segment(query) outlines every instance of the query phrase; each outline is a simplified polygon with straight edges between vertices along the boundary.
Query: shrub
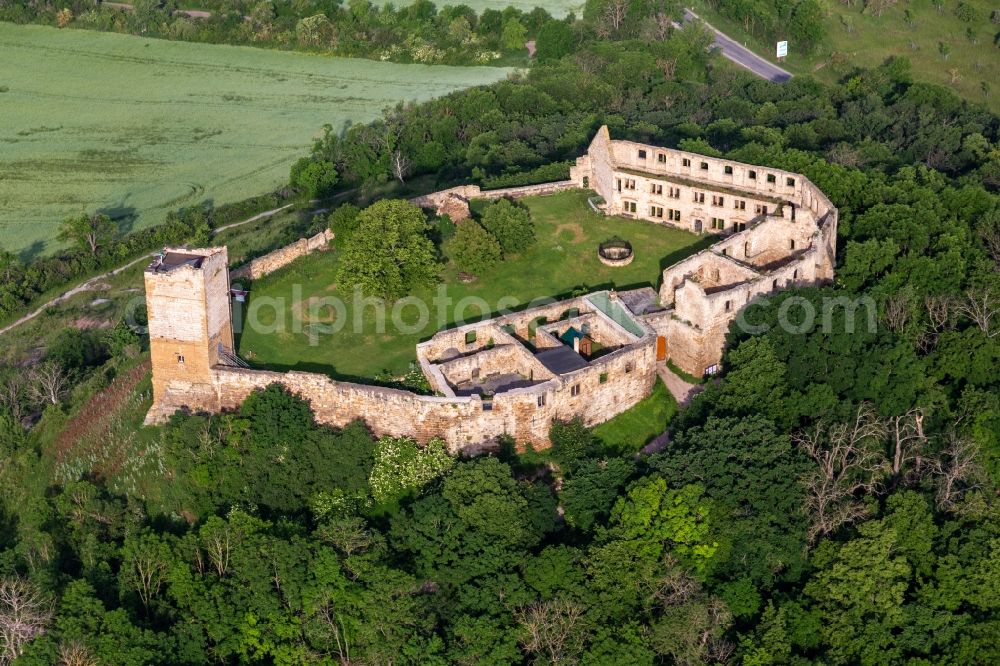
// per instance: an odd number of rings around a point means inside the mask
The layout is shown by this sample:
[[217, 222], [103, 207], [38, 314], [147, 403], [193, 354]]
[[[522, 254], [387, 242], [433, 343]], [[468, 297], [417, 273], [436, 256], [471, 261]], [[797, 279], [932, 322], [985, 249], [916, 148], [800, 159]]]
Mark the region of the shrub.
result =
[[480, 172], [479, 176], [482, 188], [487, 190], [530, 185], [564, 180], [568, 179], [572, 162], [564, 161], [548, 163], [527, 171], [516, 171], [488, 177]]
[[551, 452], [553, 457], [563, 468], [564, 472], [570, 472], [580, 461], [597, 454], [598, 443], [590, 429], [586, 427], [578, 417], [571, 421], [565, 422], [554, 421], [551, 427], [549, 437], [552, 444]]
[[66, 370], [70, 371], [100, 365], [108, 358], [107, 351], [103, 343], [104, 332], [93, 330], [81, 330], [74, 328], [67, 328], [60, 333], [49, 347], [46, 354], [46, 359], [57, 363]]
[[549, 60], [557, 60], [573, 52], [576, 41], [572, 29], [567, 23], [559, 21], [549, 21], [538, 31], [536, 57], [541, 62]]
[[394, 502], [420, 489], [432, 481], [442, 476], [455, 465], [455, 460], [447, 452], [443, 440], [433, 439], [424, 447], [419, 447], [413, 439], [384, 437], [375, 444], [375, 459], [369, 482], [372, 495], [376, 502], [383, 504]]
[[717, 157], [722, 157], [722, 153], [713, 147], [704, 138], [685, 138], [679, 142], [679, 148], [682, 150], [708, 156]]
[[140, 351], [141, 347], [141, 338], [123, 318], [117, 323], [115, 327], [105, 332], [103, 341], [109, 353], [114, 357], [132, 357]]
[[327, 219], [329, 229], [334, 233], [334, 240], [337, 244], [342, 245], [348, 241], [353, 235], [358, 226], [358, 220], [360, 209], [352, 204], [344, 204], [333, 210], [329, 215]]
[[531, 246], [535, 240], [534, 227], [527, 209], [507, 199], [501, 199], [486, 207], [482, 217], [482, 225], [496, 240], [505, 255], [521, 252]]
[[975, 7], [966, 2], [960, 2], [956, 8], [955, 14], [961, 21], [969, 23], [976, 22], [978, 15], [978, 13]]
[[299, 160], [292, 166], [290, 174], [290, 183], [292, 187], [309, 198], [321, 198], [329, 195], [338, 181], [338, 175], [334, 166], [330, 161], [316, 160], [306, 157]]
[[437, 247], [443, 247], [447, 242], [453, 238], [456, 232], [456, 225], [446, 213], [435, 220], [432, 224], [431, 234]]
[[449, 243], [449, 255], [456, 264], [460, 270], [475, 274], [479, 274], [493, 267], [501, 260], [502, 254], [501, 247], [496, 239], [475, 221], [467, 220], [458, 225], [455, 235]]

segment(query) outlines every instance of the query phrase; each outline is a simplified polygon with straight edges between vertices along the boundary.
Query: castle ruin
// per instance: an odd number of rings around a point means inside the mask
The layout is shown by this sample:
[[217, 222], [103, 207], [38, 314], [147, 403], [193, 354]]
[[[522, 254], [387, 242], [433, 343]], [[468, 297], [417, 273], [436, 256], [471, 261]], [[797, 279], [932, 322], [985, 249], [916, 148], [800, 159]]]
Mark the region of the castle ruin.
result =
[[[817, 284], [833, 278], [836, 242], [837, 211], [821, 191], [799, 174], [610, 138], [604, 126], [571, 170], [571, 181], [507, 190], [506, 197], [545, 193], [573, 187], [593, 189], [603, 201], [596, 205], [608, 214], [634, 217], [720, 237], [718, 243], [662, 271], [659, 292], [646, 288], [622, 292], [602, 291], [437, 333], [415, 349], [419, 365], [436, 395], [430, 397], [396, 389], [333, 380], [325, 375], [306, 372], [274, 372], [247, 368], [234, 352], [227, 248], [169, 249], [145, 271], [153, 377], [153, 404], [146, 422], [161, 422], [178, 410], [214, 412], [236, 409], [253, 390], [277, 383], [308, 400], [319, 422], [340, 427], [361, 418], [376, 435], [407, 436], [422, 441], [441, 436], [453, 452], [470, 452], [492, 444], [501, 434], [538, 447], [546, 447], [552, 421], [580, 418], [589, 426], [601, 423], [637, 404], [653, 390], [658, 364], [668, 359], [693, 376], [718, 372], [728, 326], [751, 299], [796, 284]], [[434, 208], [456, 196], [496, 198], [496, 194], [467, 186], [424, 197], [418, 202]]]

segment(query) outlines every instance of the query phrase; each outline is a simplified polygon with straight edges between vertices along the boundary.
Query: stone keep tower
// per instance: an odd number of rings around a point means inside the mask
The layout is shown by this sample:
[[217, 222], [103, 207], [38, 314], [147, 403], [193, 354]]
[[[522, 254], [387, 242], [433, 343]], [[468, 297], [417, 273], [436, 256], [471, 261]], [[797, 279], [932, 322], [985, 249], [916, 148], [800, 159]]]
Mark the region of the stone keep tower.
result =
[[144, 273], [152, 368], [153, 405], [147, 417], [147, 422], [161, 421], [179, 408], [218, 410], [218, 399], [213, 379], [213, 368], [232, 354], [233, 338], [229, 292], [228, 255], [225, 247], [192, 250], [168, 248]]

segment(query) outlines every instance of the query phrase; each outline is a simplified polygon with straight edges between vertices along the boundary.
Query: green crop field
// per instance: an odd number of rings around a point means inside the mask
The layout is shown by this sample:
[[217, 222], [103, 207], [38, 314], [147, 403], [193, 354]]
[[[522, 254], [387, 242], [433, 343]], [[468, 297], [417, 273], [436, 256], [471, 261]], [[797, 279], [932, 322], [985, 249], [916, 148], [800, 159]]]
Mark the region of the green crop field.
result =
[[[993, 41], [1000, 27], [991, 23], [991, 12], [1000, 6], [988, 0], [942, 0], [939, 10], [930, 0], [896, 4], [879, 17], [873, 15], [861, 4], [824, 3], [826, 38], [813, 53], [807, 55], [796, 51], [795, 36], [789, 34], [789, 57], [782, 66], [796, 74], [812, 74], [821, 80], [835, 81], [850, 73], [854, 67], [876, 67], [891, 56], [901, 56], [911, 60], [913, 79], [948, 87], [969, 100], [987, 104], [994, 112], [1000, 112], [1000, 51]], [[774, 63], [775, 44], [749, 35], [740, 24], [720, 15], [709, 7], [706, 0], [693, 0], [696, 11], [716, 27], [749, 46]], [[958, 8], [961, 3], [972, 9], [974, 19], [969, 22], [960, 19]]]
[[222, 204], [262, 193], [286, 181], [290, 164], [305, 153], [325, 122], [339, 128], [349, 122], [371, 120], [396, 101], [425, 99], [505, 77], [509, 70], [498, 68], [406, 65], [249, 48], [154, 40], [115, 34], [0, 23], [0, 210], [0, 246], [28, 257], [53, 251], [56, 226], [66, 216], [100, 208], [111, 212], [124, 231], [161, 222], [168, 211], [208, 199]]
[[[413, 295], [428, 306], [426, 325], [420, 326], [417, 308], [409, 305], [399, 311], [406, 330], [395, 327], [390, 317], [379, 331], [376, 305], [358, 302], [336, 284], [338, 252], [322, 252], [300, 259], [283, 270], [254, 283], [246, 314], [238, 313], [246, 323], [238, 340], [239, 354], [261, 367], [279, 370], [296, 369], [326, 373], [336, 378], [368, 380], [385, 370], [393, 374], [403, 373], [415, 359], [415, 344], [441, 329], [456, 324], [456, 317], [473, 322], [501, 306], [515, 310], [524, 308], [535, 298], [566, 297], [576, 288], [591, 290], [658, 284], [662, 269], [703, 248], [715, 240], [650, 222], [605, 217], [590, 210], [586, 202], [588, 192], [572, 191], [555, 195], [525, 199], [535, 224], [537, 243], [521, 255], [506, 260], [471, 283], [462, 282], [453, 264], [444, 268], [442, 291], [430, 290]], [[627, 267], [611, 268], [599, 263], [596, 245], [615, 234], [633, 243], [636, 259]], [[346, 304], [341, 314], [328, 306], [310, 308], [310, 298], [334, 298]], [[310, 335], [310, 325], [320, 323], [329, 332], [342, 314], [342, 330]], [[434, 300], [443, 296], [451, 303]]]

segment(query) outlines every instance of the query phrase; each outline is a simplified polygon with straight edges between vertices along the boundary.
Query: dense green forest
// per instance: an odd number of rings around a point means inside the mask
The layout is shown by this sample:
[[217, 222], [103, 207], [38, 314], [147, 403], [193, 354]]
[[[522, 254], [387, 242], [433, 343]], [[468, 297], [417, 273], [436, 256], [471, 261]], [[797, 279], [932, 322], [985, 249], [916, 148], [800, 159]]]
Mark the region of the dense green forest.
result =
[[[745, 328], [732, 330], [721, 376], [670, 422], [668, 446], [649, 457], [608, 451], [579, 423], [557, 425], [551, 451], [515, 453], [515, 441], [477, 459], [452, 459], [437, 442], [422, 448], [407, 440], [373, 439], [361, 423], [337, 430], [315, 424], [306, 403], [274, 387], [254, 394], [236, 414], [176, 416], [168, 426], [121, 433], [130, 423], [111, 423], [95, 434], [89, 423], [119, 403], [145, 404], [141, 339], [123, 325], [106, 332], [69, 331], [34, 364], [30, 387], [21, 368], [0, 371], [0, 660], [29, 664], [522, 664], [853, 664], [1000, 663], [1000, 304], [1000, 157], [997, 117], [939, 87], [913, 83], [904, 59], [855, 73], [834, 87], [801, 77], [777, 86], [713, 62], [700, 30], [682, 30], [660, 40], [637, 32], [586, 40], [513, 80], [387, 111], [379, 123], [329, 131], [295, 172], [334, 175], [337, 189], [371, 190], [397, 179], [544, 181], [546, 164], [578, 156], [603, 122], [614, 135], [803, 172], [831, 198], [841, 215], [836, 284], [788, 292], [748, 308]], [[68, 386], [43, 382], [45, 367], [68, 370], [71, 383], [111, 385], [93, 401], [66, 399]], [[66, 458], [81, 432], [116, 442], [111, 458]], [[805, 316], [833, 297], [859, 304], [856, 312], [836, 307], [826, 326]], [[115, 387], [136, 377], [132, 393]]]

